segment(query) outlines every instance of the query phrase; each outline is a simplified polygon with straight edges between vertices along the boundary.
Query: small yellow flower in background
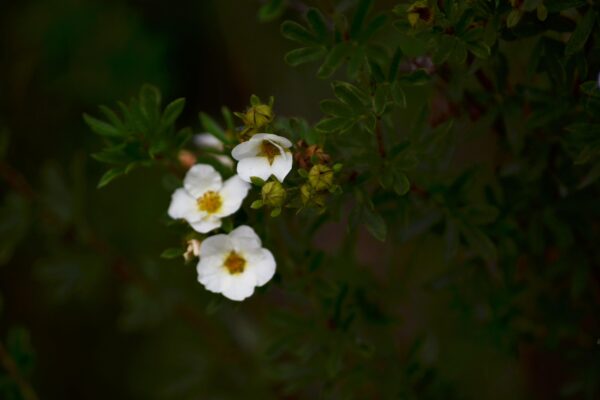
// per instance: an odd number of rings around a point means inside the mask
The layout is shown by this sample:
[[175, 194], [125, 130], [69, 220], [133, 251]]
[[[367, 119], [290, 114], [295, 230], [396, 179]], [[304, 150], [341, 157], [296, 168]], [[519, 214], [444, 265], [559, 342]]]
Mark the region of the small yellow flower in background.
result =
[[251, 186], [235, 175], [223, 183], [221, 175], [210, 165], [204, 164], [197, 164], [188, 171], [184, 180], [184, 187], [176, 190], [173, 194], [168, 213], [171, 218], [186, 220], [196, 232], [205, 233], [222, 226], [221, 218], [231, 215], [239, 209]]
[[263, 286], [273, 277], [276, 267], [276, 263], [271, 252], [263, 247], [260, 239], [251, 227], [243, 225], [226, 234], [220, 234], [209, 237], [202, 242], [200, 248], [200, 260], [197, 266], [198, 280], [209, 291], [222, 294], [231, 300], [240, 301], [251, 296], [254, 292], [255, 287]]
[[251, 177], [257, 177], [267, 181], [272, 174], [282, 183], [292, 167], [293, 161], [293, 157], [289, 149], [293, 145], [288, 139], [277, 135], [264, 133], [260, 133], [251, 137], [249, 140], [238, 145], [233, 149], [232, 154], [233, 158], [239, 161], [237, 165], [237, 173], [245, 182], [251, 182]]

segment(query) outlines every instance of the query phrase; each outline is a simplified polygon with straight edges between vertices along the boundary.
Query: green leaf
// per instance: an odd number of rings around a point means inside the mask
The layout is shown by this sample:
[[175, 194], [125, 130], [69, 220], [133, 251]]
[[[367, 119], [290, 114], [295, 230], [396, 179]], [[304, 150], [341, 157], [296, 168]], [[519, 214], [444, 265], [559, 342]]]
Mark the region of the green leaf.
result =
[[367, 98], [366, 94], [352, 84], [344, 82], [334, 82], [333, 85], [334, 94], [339, 100], [348, 105], [356, 112], [360, 114], [364, 113], [365, 109], [365, 105], [369, 99]]
[[181, 114], [184, 108], [185, 104], [185, 98], [179, 98], [168, 104], [163, 113], [161, 123], [163, 127], [167, 127], [172, 125]]
[[272, 210], [270, 214], [271, 217], [277, 217], [281, 214], [282, 210], [281, 208], [276, 208]]
[[482, 42], [478, 42], [476, 43], [471, 43], [467, 44], [467, 48], [477, 57], [482, 59], [486, 59], [490, 57], [491, 53], [491, 49], [490, 48], [486, 43]]
[[489, 263], [496, 263], [497, 259], [497, 251], [496, 247], [489, 237], [483, 233], [480, 229], [472, 227], [462, 226], [461, 230], [469, 246], [470, 247], [485, 260]]
[[351, 52], [353, 48], [348, 44], [343, 42], [336, 45], [327, 55], [323, 63], [320, 67], [317, 73], [317, 76], [322, 79], [328, 78], [336, 71]]
[[260, 209], [263, 205], [263, 201], [261, 200], [255, 200], [255, 201], [251, 203], [250, 207], [253, 209]]
[[404, 90], [401, 85], [399, 81], [395, 81], [392, 86], [392, 97], [395, 103], [402, 108], [406, 108], [407, 107], [406, 96]]
[[368, 40], [382, 28], [384, 27], [388, 19], [388, 17], [384, 14], [380, 14], [371, 20], [360, 36], [361, 40], [364, 41]]
[[109, 170], [102, 176], [97, 186], [97, 188], [101, 188], [105, 186], [111, 182], [111, 181], [120, 176], [124, 174], [124, 168], [120, 167], [116, 167]]
[[517, 9], [512, 9], [507, 18], [507, 26], [508, 28], [512, 28], [516, 26], [519, 22], [523, 16], [523, 12], [521, 10]]
[[347, 105], [339, 101], [330, 99], [320, 101], [320, 107], [323, 112], [327, 114], [340, 117], [351, 118], [355, 116], [355, 114], [351, 108]]
[[160, 109], [161, 99], [161, 94], [158, 88], [152, 85], [144, 84], [140, 91], [140, 109], [143, 115], [150, 121], [157, 121]]
[[224, 143], [228, 143], [229, 141], [225, 135], [223, 130], [215, 120], [205, 113], [202, 112], [198, 115], [204, 130], [210, 133]]
[[260, 187], [264, 186], [265, 182], [266, 181], [261, 178], [256, 176], [251, 176], [251, 183], [256, 186], [259, 187]]
[[317, 123], [315, 127], [318, 131], [325, 132], [332, 132], [340, 130], [341, 131], [348, 129], [354, 123], [346, 118], [342, 117], [333, 117], [331, 118], [327, 118], [322, 120]]
[[350, 34], [353, 38], [358, 35], [362, 27], [364, 21], [372, 6], [373, 0], [359, 0], [359, 2], [351, 24], [350, 30]]
[[378, 240], [383, 242], [386, 238], [387, 234], [387, 227], [385, 221], [381, 215], [375, 211], [370, 210], [368, 207], [365, 207], [363, 211], [363, 222], [365, 226], [371, 235]]
[[570, 56], [581, 50], [584, 46], [593, 29], [594, 25], [596, 21], [596, 14], [594, 10], [590, 9], [583, 18], [576, 26], [574, 31], [566, 45], [565, 50], [565, 55]]
[[373, 106], [374, 112], [378, 115], [382, 115], [386, 105], [388, 97], [390, 93], [390, 89], [388, 85], [383, 84], [377, 86], [373, 100]]
[[169, 259], [173, 259], [177, 258], [182, 257], [185, 251], [181, 248], [170, 248], [163, 251], [160, 256], [162, 258]]
[[115, 112], [109, 108], [105, 106], [101, 105], [102, 106], [99, 106], [100, 111], [102, 112], [108, 121], [120, 131], [124, 131], [126, 130], [125, 126], [121, 120]]
[[290, 21], [285, 21], [281, 27], [281, 32], [284, 37], [290, 40], [306, 45], [319, 45], [321, 44], [317, 37], [316, 37], [309, 31], [304, 27], [296, 22]]
[[409, 192], [410, 188], [410, 182], [407, 176], [403, 173], [396, 173], [395, 175], [394, 190], [399, 196], [403, 196]]
[[310, 8], [307, 13], [306, 17], [309, 25], [316, 35], [318, 39], [321, 43], [324, 43], [329, 35], [329, 30], [322, 14], [319, 10], [314, 8]]
[[320, 59], [326, 54], [326, 50], [322, 47], [304, 47], [302, 48], [295, 49], [287, 53], [284, 57], [285, 62], [292, 66], [297, 66], [306, 63], [316, 61]]
[[286, 0], [271, 0], [259, 8], [258, 16], [259, 22], [268, 22], [276, 19], [282, 14], [285, 9], [286, 5]]
[[95, 118], [87, 114], [83, 114], [83, 117], [88, 126], [92, 129], [92, 131], [102, 136], [111, 137], [118, 137], [122, 136], [121, 132], [114, 126], [110, 124]]

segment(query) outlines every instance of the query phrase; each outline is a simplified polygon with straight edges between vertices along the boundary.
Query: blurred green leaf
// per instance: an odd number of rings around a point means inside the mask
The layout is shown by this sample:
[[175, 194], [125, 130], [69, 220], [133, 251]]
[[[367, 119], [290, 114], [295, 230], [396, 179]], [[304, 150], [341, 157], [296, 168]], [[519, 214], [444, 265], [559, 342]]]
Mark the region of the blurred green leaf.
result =
[[595, 24], [597, 13], [591, 8], [577, 25], [575, 30], [571, 36], [565, 47], [565, 55], [570, 56], [581, 50], [583, 48], [591, 33]]
[[363, 210], [363, 222], [365, 226], [371, 235], [376, 239], [382, 242], [386, 240], [387, 232], [387, 227], [385, 221], [381, 215], [375, 211], [370, 210], [367, 206]]
[[321, 47], [304, 47], [302, 48], [295, 49], [287, 53], [284, 58], [286, 62], [292, 66], [297, 66], [306, 63], [316, 61], [322, 58], [326, 54], [326, 50]]

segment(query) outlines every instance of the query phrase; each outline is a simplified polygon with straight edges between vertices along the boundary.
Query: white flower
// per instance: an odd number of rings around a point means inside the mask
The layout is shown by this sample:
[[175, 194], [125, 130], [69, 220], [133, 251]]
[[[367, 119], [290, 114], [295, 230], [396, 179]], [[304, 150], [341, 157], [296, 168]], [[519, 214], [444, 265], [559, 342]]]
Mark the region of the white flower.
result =
[[171, 203], [168, 210], [169, 216], [175, 219], [185, 219], [197, 232], [206, 233], [221, 226], [221, 219], [236, 212], [240, 207], [251, 186], [235, 175], [223, 183], [221, 176], [212, 166], [205, 164], [197, 164], [188, 171], [184, 180], [184, 187], [178, 189], [173, 193]]
[[[203, 133], [195, 134], [192, 139], [193, 143], [199, 148], [206, 148], [215, 150], [219, 151], [223, 151], [224, 147], [222, 142], [209, 132]], [[232, 159], [226, 155], [213, 155], [221, 164], [227, 167], [232, 167], [233, 163]]]
[[235, 147], [232, 152], [233, 158], [239, 161], [237, 165], [237, 172], [240, 177], [247, 182], [251, 182], [251, 177], [254, 176], [266, 180], [273, 174], [281, 183], [290, 171], [292, 167], [293, 158], [289, 148], [293, 145], [288, 139], [274, 134], [260, 133], [253, 136], [247, 141], [240, 144]]
[[228, 235], [220, 234], [209, 237], [201, 243], [200, 252], [200, 260], [197, 267], [198, 280], [208, 290], [215, 293], [221, 293], [226, 297], [232, 300], [240, 301], [252, 295], [255, 287], [259, 287], [267, 283], [275, 273], [276, 265], [273, 255], [269, 250], [262, 248], [261, 241], [252, 228], [244, 225], [232, 230]]

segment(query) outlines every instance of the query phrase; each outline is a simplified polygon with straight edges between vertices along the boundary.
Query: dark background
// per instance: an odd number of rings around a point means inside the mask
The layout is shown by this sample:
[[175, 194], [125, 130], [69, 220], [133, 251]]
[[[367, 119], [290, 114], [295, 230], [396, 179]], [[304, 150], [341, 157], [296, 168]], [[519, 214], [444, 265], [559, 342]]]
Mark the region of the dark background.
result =
[[[0, 287], [3, 307], [0, 316], [0, 332], [4, 340], [18, 348], [41, 399], [175, 399], [286, 398], [294, 384], [307, 387], [303, 398], [315, 398], [320, 378], [297, 372], [286, 359], [271, 362], [269, 351], [283, 331], [277, 323], [294, 318], [293, 306], [281, 316], [275, 308], [282, 288], [272, 288], [268, 298], [259, 294], [240, 305], [216, 299], [196, 283], [194, 266], [158, 258], [163, 249], [178, 244], [178, 233], [162, 224], [170, 197], [162, 170], [143, 168], [99, 191], [95, 187], [104, 167], [89, 157], [101, 144], [83, 123], [82, 113], [96, 113], [98, 104], [114, 105], [116, 100], [133, 97], [144, 82], [159, 86], [165, 100], [184, 96], [187, 101], [182, 121], [200, 130], [196, 117], [199, 110], [215, 115], [223, 104], [242, 112], [251, 94], [276, 97], [276, 113], [304, 117], [315, 123], [321, 117], [317, 102], [329, 94], [328, 84], [314, 78], [314, 67], [290, 68], [283, 61], [283, 54], [293, 46], [281, 37], [278, 22], [260, 24], [256, 17], [259, 1], [191, 1], [30, 0], [0, 2], [0, 130], [11, 139], [2, 172], [14, 185], [1, 184], [2, 199]], [[421, 398], [547, 399], [582, 395], [578, 385], [590, 384], [584, 398], [593, 398], [598, 369], [598, 349], [588, 330], [599, 322], [583, 320], [561, 298], [563, 292], [540, 283], [524, 295], [520, 287], [505, 285], [493, 279], [494, 273], [468, 264], [451, 289], [432, 291], [431, 285], [444, 287], [446, 267], [440, 238], [425, 236], [407, 241], [402, 247], [378, 244], [362, 233], [357, 247], [347, 254], [362, 269], [349, 279], [357, 285], [377, 287], [375, 301], [398, 319], [392, 321], [368, 320], [378, 353], [386, 354], [353, 370], [378, 387], [404, 380], [404, 363], [416, 339], [420, 344], [417, 357], [425, 375]], [[331, 256], [340, 246], [343, 225], [329, 225], [314, 241]], [[512, 317], [514, 301], [536, 308], [544, 298], [552, 299], [537, 320]], [[580, 342], [540, 341], [540, 330], [577, 332], [582, 328]], [[571, 349], [588, 354], [596, 367], [573, 372], [568, 361]], [[485, 159], [495, 145], [484, 138], [465, 159]], [[530, 332], [528, 340], [515, 340], [516, 332]], [[380, 390], [363, 388], [364, 399]], [[577, 300], [577, 285], [566, 290]], [[316, 368], [309, 357], [302, 369]], [[542, 321], [561, 320], [548, 327]], [[314, 339], [329, 343], [337, 338]], [[326, 345], [318, 350], [328, 354]]]

